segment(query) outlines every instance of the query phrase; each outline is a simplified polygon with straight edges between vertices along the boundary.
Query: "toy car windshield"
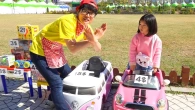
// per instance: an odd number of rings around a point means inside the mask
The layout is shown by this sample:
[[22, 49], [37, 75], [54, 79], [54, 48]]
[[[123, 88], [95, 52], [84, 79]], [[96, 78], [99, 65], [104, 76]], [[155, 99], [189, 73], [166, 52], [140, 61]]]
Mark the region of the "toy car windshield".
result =
[[137, 74], [129, 74], [131, 75], [127, 75], [124, 80], [123, 83], [124, 86], [137, 88], [150, 89], [154, 90], [158, 90], [160, 89], [160, 85], [157, 77], [155, 76], [148, 75], [146, 74], [147, 75]]
[[[72, 94], [83, 95], [96, 95], [96, 87], [79, 87], [67, 85], [64, 84], [63, 87], [63, 92]], [[77, 93], [75, 92], [78, 91]]]
[[152, 71], [153, 73], [152, 69], [151, 71], [139, 70], [134, 70], [133, 73], [134, 74], [147, 75], [152, 75]]

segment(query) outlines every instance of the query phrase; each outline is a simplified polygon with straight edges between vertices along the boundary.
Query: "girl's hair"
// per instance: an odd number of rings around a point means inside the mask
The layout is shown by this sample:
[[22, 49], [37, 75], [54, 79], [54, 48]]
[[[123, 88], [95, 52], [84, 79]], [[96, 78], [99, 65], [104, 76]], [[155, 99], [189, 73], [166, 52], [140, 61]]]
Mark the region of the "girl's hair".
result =
[[93, 6], [89, 4], [84, 4], [79, 7], [79, 11], [81, 11], [83, 9], [87, 9], [93, 12], [93, 14], [94, 12], [96, 16], [98, 12], [97, 8], [96, 8]]
[[[152, 14], [147, 14], [143, 15], [140, 19], [139, 22], [140, 25], [140, 21], [145, 21], [145, 22], [148, 27], [148, 34], [145, 36], [149, 36], [148, 37], [157, 33], [157, 22], [155, 16]], [[139, 27], [137, 33], [140, 33]]]

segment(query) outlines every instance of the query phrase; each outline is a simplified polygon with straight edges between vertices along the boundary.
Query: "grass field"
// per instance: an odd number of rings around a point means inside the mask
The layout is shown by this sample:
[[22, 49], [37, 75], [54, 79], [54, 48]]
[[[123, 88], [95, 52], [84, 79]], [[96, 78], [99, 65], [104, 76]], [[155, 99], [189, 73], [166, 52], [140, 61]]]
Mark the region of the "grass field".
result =
[[[158, 33], [163, 43], [163, 48], [161, 64], [161, 69], [165, 71], [167, 75], [173, 68], [180, 74], [182, 65], [188, 65], [191, 69], [190, 74], [195, 73], [195, 30], [194, 32], [195, 26], [195, 15], [155, 15], [157, 19], [158, 25]], [[70, 65], [77, 65], [84, 60], [96, 55], [101, 56], [105, 60], [112, 62], [113, 67], [117, 67], [122, 72], [126, 67], [128, 61], [128, 57], [129, 43], [134, 34], [136, 33], [139, 19], [143, 15], [108, 15], [98, 15], [92, 24], [93, 28], [99, 27], [102, 23], [107, 23], [108, 27], [107, 31], [104, 37], [100, 41], [102, 45], [102, 52], [96, 52], [91, 48], [82, 51], [75, 55], [71, 54], [65, 47], [65, 53], [67, 56]], [[11, 48], [9, 45], [9, 40], [14, 39], [12, 38], [17, 38], [17, 31], [16, 26], [26, 24], [37, 25], [41, 28], [48, 23], [63, 15], [52, 14], [54, 15], [47, 14], [31, 15], [33, 14], [25, 15], [0, 15], [0, 47], [1, 47], [0, 51], [0, 55], [9, 54]]]

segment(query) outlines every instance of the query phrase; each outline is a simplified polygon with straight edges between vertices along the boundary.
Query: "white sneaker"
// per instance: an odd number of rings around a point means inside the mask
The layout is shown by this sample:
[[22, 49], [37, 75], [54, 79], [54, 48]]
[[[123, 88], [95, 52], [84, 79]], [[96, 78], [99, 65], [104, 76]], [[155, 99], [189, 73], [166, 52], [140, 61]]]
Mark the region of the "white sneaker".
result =
[[164, 85], [169, 85], [170, 84], [170, 80], [166, 79], [164, 79]]
[[55, 106], [53, 102], [54, 101], [46, 100], [45, 103], [44, 108], [53, 108]]

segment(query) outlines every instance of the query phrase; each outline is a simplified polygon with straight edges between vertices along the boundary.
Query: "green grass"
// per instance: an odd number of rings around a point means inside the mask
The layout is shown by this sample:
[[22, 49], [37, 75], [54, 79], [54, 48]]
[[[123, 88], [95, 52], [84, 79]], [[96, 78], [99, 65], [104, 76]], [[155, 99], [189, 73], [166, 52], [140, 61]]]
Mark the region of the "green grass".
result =
[[[161, 69], [165, 71], [167, 75], [172, 69], [175, 69], [179, 75], [181, 72], [181, 65], [188, 65], [191, 69], [190, 74], [195, 74], [195, 47], [194, 49], [195, 41], [195, 31], [194, 33], [195, 25], [195, 15], [155, 15], [157, 19], [158, 25], [158, 34], [162, 40], [163, 44], [163, 48], [161, 64]], [[94, 20], [92, 24], [93, 28], [99, 27], [102, 23], [107, 23], [108, 27], [107, 31], [104, 37], [100, 41], [102, 45], [102, 52], [96, 52], [91, 48], [86, 49], [82, 51], [75, 55], [71, 54], [65, 47], [65, 53], [68, 59], [70, 65], [77, 65], [83, 61], [83, 60], [88, 59], [92, 56], [97, 55], [101, 56], [103, 59], [112, 62], [113, 67], [118, 67], [121, 73], [126, 67], [128, 61], [128, 57], [129, 43], [134, 34], [136, 33], [139, 19], [142, 15], [103, 15], [98, 15]], [[23, 15], [1, 15], [0, 20], [0, 36], [1, 40], [0, 47], [1, 47], [0, 51], [0, 55], [9, 54], [11, 48], [8, 43], [10, 39], [17, 38], [17, 31], [16, 26], [25, 24], [38, 25], [42, 28], [43, 26], [61, 16], [56, 14], [50, 15], [52, 14], [29, 14]]]
[[167, 91], [167, 90], [164, 92], [176, 95], [178, 95], [182, 94], [195, 96], [195, 93], [191, 92], [186, 92], [174, 91]]

